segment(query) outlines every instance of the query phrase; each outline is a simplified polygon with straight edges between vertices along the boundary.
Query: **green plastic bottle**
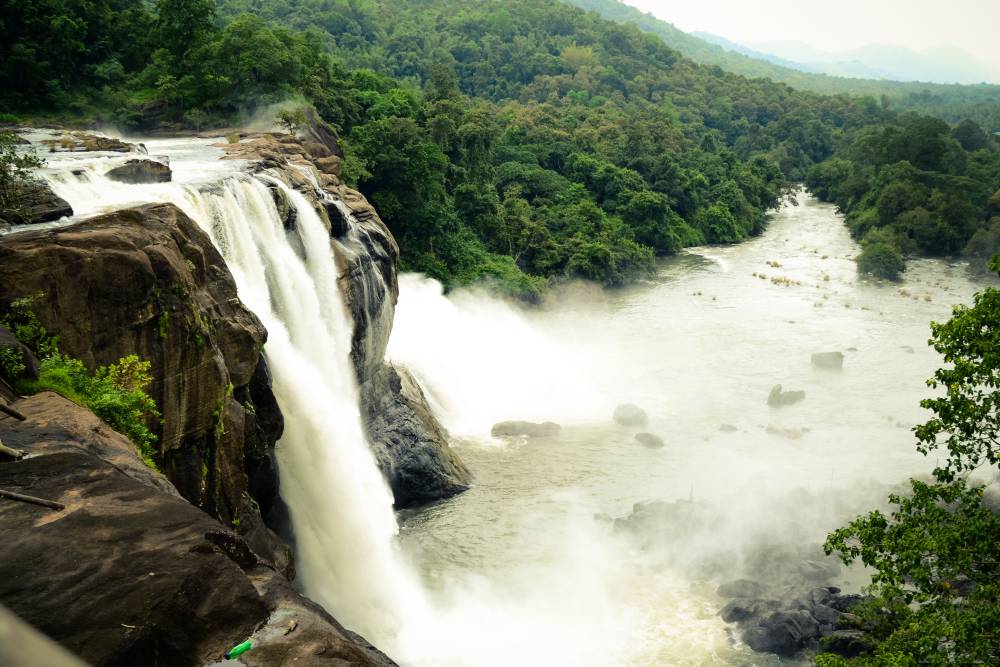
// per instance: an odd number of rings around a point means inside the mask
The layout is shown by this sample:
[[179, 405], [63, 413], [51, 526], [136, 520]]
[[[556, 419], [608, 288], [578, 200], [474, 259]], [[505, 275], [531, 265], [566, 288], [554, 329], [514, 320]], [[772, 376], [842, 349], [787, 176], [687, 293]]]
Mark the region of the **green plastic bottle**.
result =
[[238, 656], [248, 651], [252, 648], [252, 641], [249, 639], [232, 648], [224, 654], [225, 659], [229, 660]]

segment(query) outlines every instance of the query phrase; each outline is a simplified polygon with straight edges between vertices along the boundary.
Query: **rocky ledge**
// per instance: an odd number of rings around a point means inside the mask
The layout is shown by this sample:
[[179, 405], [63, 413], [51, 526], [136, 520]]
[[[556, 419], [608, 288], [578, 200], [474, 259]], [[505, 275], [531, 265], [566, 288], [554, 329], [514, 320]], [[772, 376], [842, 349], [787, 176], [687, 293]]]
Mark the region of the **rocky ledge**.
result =
[[14, 403], [27, 421], [0, 420], [0, 440], [29, 454], [24, 460], [0, 464], [0, 488], [62, 503], [60, 511], [13, 500], [0, 500], [0, 515], [5, 537], [0, 542], [0, 599], [9, 609], [92, 665], [169, 665], [213, 663], [232, 646], [251, 637], [255, 648], [240, 658], [244, 665], [392, 665], [390, 660], [340, 625], [315, 604], [297, 594], [282, 575], [256, 555], [245, 540], [181, 498], [167, 478], [144, 466], [131, 443], [84, 409], [54, 394], [42, 393]]

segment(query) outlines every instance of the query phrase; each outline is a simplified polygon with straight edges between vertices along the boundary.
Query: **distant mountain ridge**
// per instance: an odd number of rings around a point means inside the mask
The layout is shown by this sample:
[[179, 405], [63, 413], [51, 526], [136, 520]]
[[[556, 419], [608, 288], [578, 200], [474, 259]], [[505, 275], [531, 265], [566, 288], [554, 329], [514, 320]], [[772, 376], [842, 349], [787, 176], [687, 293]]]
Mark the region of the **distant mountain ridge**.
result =
[[987, 128], [1000, 131], [1000, 85], [981, 84], [975, 85], [948, 84], [885, 80], [875, 72], [869, 72], [875, 77], [843, 76], [843, 70], [836, 75], [802, 69], [802, 64], [779, 55], [765, 54], [753, 48], [726, 40], [727, 47], [682, 31], [670, 23], [617, 0], [563, 0], [568, 3], [595, 12], [610, 20], [633, 24], [644, 31], [658, 36], [668, 45], [697, 62], [751, 78], [765, 78], [790, 85], [794, 88], [830, 95], [867, 96], [891, 105], [894, 109], [934, 115], [954, 124], [968, 118]]

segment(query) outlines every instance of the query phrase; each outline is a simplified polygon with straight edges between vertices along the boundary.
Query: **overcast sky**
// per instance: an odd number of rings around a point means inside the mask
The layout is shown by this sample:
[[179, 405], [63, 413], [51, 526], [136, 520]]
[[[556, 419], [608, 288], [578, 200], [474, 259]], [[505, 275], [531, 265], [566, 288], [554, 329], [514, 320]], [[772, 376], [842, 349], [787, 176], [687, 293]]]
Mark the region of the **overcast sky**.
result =
[[1000, 69], [1000, 0], [638, 0], [624, 0], [629, 4], [651, 13], [685, 31], [706, 31], [743, 43], [797, 40], [825, 50], [844, 50], [872, 43], [894, 44], [918, 50], [943, 45], [961, 49], [994, 69]]

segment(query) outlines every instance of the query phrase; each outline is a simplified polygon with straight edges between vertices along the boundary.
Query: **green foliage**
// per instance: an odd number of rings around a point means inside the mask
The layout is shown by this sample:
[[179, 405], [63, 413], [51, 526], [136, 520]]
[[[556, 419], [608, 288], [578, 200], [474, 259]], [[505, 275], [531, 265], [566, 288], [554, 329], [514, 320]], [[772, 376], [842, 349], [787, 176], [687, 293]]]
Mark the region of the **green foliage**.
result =
[[56, 353], [42, 361], [38, 381], [22, 383], [22, 389], [28, 393], [43, 391], [54, 391], [87, 408], [110, 426], [130, 439], [136, 446], [145, 463], [155, 470], [156, 437], [147, 426], [148, 420], [158, 419], [160, 415], [153, 400], [145, 391], [151, 380], [149, 362], [141, 361], [134, 355], [124, 357], [115, 364], [99, 367], [89, 374], [81, 361]]
[[49, 334], [35, 313], [32, 307], [34, 303], [41, 295], [17, 298], [0, 311], [0, 325], [8, 329], [19, 341], [26, 345], [40, 360], [58, 353], [58, 338]]
[[827, 553], [836, 552], [846, 564], [858, 560], [873, 570], [870, 602], [852, 609], [878, 642], [875, 656], [862, 664], [994, 664], [1000, 648], [1000, 511], [984, 499], [985, 487], [973, 483], [967, 474], [985, 467], [995, 475], [1000, 469], [998, 410], [1000, 404], [1000, 291], [990, 288], [976, 295], [974, 306], [956, 308], [950, 321], [932, 325], [932, 343], [948, 365], [938, 370], [928, 384], [945, 390], [945, 395], [923, 400], [921, 405], [934, 413], [933, 419], [915, 428], [919, 451], [925, 454], [945, 446], [948, 458], [936, 467], [932, 481], [910, 480], [910, 495], [892, 494], [888, 500], [894, 508], [888, 516], [877, 509], [829, 535], [825, 547]]
[[0, 378], [10, 381], [13, 381], [20, 377], [26, 368], [22, 354], [19, 350], [8, 347], [0, 348]]
[[4, 130], [0, 132], [0, 209], [16, 209], [18, 204], [18, 195], [19, 185], [29, 178], [34, 170], [44, 165], [44, 161], [33, 151], [19, 151], [17, 147], [19, 142], [17, 137], [12, 131]]
[[293, 109], [286, 109], [279, 112], [277, 116], [278, 123], [290, 134], [295, 135], [306, 122], [306, 115], [302, 108], [297, 108]]
[[893, 281], [898, 280], [905, 267], [904, 261], [898, 250], [891, 244], [884, 242], [875, 242], [865, 246], [857, 259], [858, 269], [860, 273]]

